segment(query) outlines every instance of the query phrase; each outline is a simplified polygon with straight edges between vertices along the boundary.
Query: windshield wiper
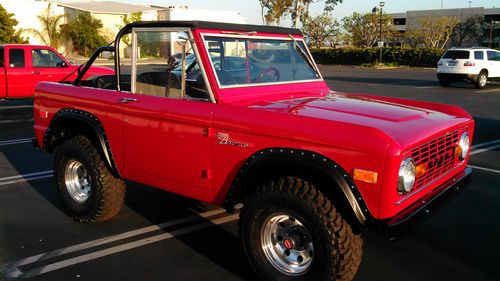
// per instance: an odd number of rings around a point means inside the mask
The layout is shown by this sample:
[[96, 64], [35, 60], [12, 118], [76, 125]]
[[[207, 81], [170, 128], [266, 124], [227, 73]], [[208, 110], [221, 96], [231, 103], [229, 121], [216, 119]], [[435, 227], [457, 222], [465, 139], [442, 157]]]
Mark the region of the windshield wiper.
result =
[[314, 63], [304, 49], [300, 46], [295, 38], [290, 34], [289, 33], [289, 37], [293, 40], [295, 48], [304, 59], [306, 59], [307, 62], [312, 69], [318, 73], [319, 73], [319, 70], [316, 68]]

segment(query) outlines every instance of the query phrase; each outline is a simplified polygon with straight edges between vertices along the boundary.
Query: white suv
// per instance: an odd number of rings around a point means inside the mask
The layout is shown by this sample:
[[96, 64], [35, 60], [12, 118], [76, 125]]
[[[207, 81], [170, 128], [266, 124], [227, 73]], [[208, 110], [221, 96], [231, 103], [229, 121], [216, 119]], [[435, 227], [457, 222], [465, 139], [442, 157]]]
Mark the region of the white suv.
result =
[[486, 48], [452, 48], [447, 50], [437, 64], [437, 75], [440, 85], [446, 87], [450, 85], [452, 81], [465, 81], [474, 84], [476, 88], [484, 88], [489, 80], [497, 79], [500, 78], [500, 51]]

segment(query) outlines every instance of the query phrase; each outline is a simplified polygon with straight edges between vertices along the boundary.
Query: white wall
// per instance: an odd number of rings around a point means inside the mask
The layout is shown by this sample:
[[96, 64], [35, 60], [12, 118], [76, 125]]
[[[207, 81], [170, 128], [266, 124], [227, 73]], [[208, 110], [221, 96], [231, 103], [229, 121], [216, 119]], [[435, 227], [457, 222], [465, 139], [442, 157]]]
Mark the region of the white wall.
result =
[[[40, 29], [40, 23], [38, 20], [37, 16], [44, 13], [45, 9], [47, 9], [49, 2], [36, 1], [32, 0], [0, 0], [0, 4], [10, 13], [14, 13], [14, 18], [20, 23], [15, 27], [18, 31], [20, 28], [25, 29]], [[25, 33], [22, 34], [23, 37], [28, 37], [30, 44], [37, 44], [44, 45], [43, 41], [39, 39], [30, 33]], [[64, 14], [63, 8], [57, 6], [54, 2], [51, 7], [52, 12], [56, 14]]]
[[158, 11], [159, 15], [159, 20], [195, 20], [206, 21], [219, 22], [234, 23], [243, 24], [247, 23], [247, 18], [241, 16], [239, 12], [235, 10], [220, 10], [198, 9], [193, 9], [186, 6], [177, 6], [173, 7], [170, 7], [162, 11]]

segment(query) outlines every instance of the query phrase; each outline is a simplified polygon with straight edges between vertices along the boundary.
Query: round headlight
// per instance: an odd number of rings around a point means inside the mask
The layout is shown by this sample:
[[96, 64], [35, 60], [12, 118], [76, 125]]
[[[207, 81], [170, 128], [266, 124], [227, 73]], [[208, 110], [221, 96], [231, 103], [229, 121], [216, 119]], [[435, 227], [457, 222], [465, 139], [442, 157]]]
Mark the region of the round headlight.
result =
[[470, 138], [468, 133], [466, 132], [462, 133], [459, 143], [460, 150], [461, 148], [460, 160], [464, 160], [467, 156], [470, 149]]
[[416, 174], [416, 168], [414, 160], [409, 157], [405, 159], [401, 163], [398, 175], [398, 192], [401, 194], [406, 194], [410, 192], [415, 182]]

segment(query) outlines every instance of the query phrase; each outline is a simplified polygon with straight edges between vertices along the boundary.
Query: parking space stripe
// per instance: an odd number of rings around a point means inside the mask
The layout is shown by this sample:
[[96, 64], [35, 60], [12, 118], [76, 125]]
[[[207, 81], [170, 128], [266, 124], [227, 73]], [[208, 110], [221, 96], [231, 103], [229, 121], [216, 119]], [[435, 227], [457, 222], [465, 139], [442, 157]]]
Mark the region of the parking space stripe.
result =
[[496, 144], [498, 145], [488, 146], [484, 148], [475, 150], [470, 153], [471, 156], [474, 155], [485, 152], [490, 151], [495, 149], [500, 148], [500, 144]]
[[53, 177], [53, 170], [46, 170], [48, 171], [39, 172], [24, 174], [13, 176], [11, 176], [0, 178], [0, 186], [8, 185], [17, 183], [22, 182], [41, 179], [49, 178]]
[[[226, 211], [222, 209], [218, 209], [206, 212], [170, 221], [164, 222], [159, 224], [141, 228], [118, 234], [75, 245], [28, 257], [7, 265], [11, 267], [18, 267], [40, 261], [59, 256], [79, 251], [98, 246], [136, 236], [144, 234], [162, 229], [196, 220], [201, 218], [205, 218], [224, 213]], [[5, 265], [0, 268], [8, 266]]]
[[31, 277], [43, 274], [81, 263], [129, 250], [168, 239], [214, 226], [219, 225], [237, 220], [240, 214], [234, 214], [184, 228], [161, 234], [146, 238], [131, 242], [86, 254], [46, 265], [23, 272], [17, 267], [10, 265], [5, 265], [0, 268], [6, 278], [10, 279]]
[[498, 140], [494, 140], [482, 143], [475, 145], [474, 145], [470, 148], [474, 149], [472, 150], [476, 149], [486, 146], [493, 145], [499, 143], [500, 145], [500, 139], [496, 139]]
[[0, 120], [0, 124], [4, 124], [19, 123], [29, 122], [33, 122], [35, 120], [32, 118], [28, 118], [30, 119], [13, 120]]
[[471, 165], [467, 165], [470, 167], [474, 169], [475, 169], [491, 172], [500, 174], [500, 170], [497, 170], [489, 168], [477, 166]]
[[18, 139], [10, 140], [0, 141], [0, 146], [12, 145], [17, 144], [30, 143], [35, 138], [24, 138], [22, 139]]
[[485, 93], [496, 92], [500, 92], [500, 89], [496, 88], [497, 89], [493, 89], [479, 90], [475, 91], [475, 93]]

